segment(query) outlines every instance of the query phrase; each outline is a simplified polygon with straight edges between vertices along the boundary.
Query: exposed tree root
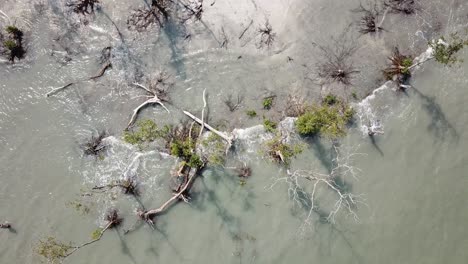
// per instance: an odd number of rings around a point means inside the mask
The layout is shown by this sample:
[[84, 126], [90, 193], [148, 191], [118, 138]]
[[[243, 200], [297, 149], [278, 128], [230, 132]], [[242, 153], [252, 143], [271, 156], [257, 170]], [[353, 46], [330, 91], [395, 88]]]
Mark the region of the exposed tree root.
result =
[[134, 85], [143, 89], [149, 93], [150, 95], [146, 97], [150, 99], [148, 99], [136, 108], [133, 111], [132, 117], [131, 118], [127, 126], [127, 129], [131, 127], [134, 124], [138, 114], [141, 109], [146, 106], [150, 104], [154, 104], [155, 103], [161, 105], [169, 114], [170, 112], [163, 103], [161, 99], [158, 97], [158, 93], [157, 91], [153, 91], [140, 84], [136, 83], [133, 83]]

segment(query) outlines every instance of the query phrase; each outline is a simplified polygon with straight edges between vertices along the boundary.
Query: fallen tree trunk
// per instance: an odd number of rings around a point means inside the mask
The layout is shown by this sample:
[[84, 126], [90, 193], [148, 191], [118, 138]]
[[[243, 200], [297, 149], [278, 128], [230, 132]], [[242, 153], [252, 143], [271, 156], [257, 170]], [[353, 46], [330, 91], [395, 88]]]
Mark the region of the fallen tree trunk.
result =
[[2, 224], [0, 224], [0, 228], [3, 229], [10, 229], [11, 228], [11, 224], [7, 222], [6, 222]]
[[232, 145], [234, 138], [233, 136], [229, 136], [224, 133], [221, 132], [212, 127], [198, 118], [194, 116], [194, 115], [187, 111], [183, 111], [184, 113], [185, 114], [194, 120], [201, 125], [205, 127], [212, 132], [219, 136], [225, 140], [226, 140], [230, 147], [231, 144]]
[[191, 168], [188, 174], [188, 179], [185, 184], [178, 193], [175, 194], [168, 200], [158, 208], [145, 211], [141, 211], [137, 212], [137, 215], [142, 219], [151, 224], [154, 224], [152, 218], [166, 210], [173, 204], [181, 198], [185, 201], [187, 200], [183, 197], [184, 192], [188, 191], [193, 182], [196, 177], [199, 170], [199, 169], [195, 168]]

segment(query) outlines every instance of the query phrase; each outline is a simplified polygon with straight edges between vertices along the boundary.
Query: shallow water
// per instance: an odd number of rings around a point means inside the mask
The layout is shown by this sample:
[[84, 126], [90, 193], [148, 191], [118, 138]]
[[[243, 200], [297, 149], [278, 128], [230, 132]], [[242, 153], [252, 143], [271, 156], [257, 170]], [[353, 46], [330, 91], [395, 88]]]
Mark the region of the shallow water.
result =
[[[31, 6], [29, 1], [6, 1], [0, 2], [0, 9], [26, 31], [28, 53], [25, 59], [14, 65], [3, 62], [0, 66], [0, 220], [13, 222], [14, 232], [1, 229], [0, 263], [41, 263], [34, 251], [37, 241], [51, 235], [78, 244], [88, 240], [93, 230], [104, 225], [103, 216], [109, 207], [118, 207], [125, 220], [123, 228], [106, 232], [102, 240], [66, 258], [66, 263], [310, 263], [467, 263], [468, 232], [465, 227], [468, 217], [464, 199], [467, 193], [468, 136], [467, 85], [468, 52], [462, 51], [459, 56], [466, 61], [449, 68], [433, 62], [424, 63], [413, 75], [412, 88], [403, 93], [384, 87], [380, 72], [395, 42], [404, 50], [418, 56], [427, 49], [427, 40], [456, 31], [462, 32], [468, 25], [468, 1], [426, 1], [414, 17], [390, 14], [383, 25], [388, 30], [377, 36], [359, 36], [356, 29], [346, 27], [359, 16], [350, 10], [358, 6], [360, 1], [253, 1], [216, 1], [213, 6], [207, 5], [203, 24], [189, 24], [190, 42], [173, 32], [134, 33], [127, 30], [125, 23], [130, 7], [142, 7], [144, 2], [122, 1], [102, 1], [102, 9], [85, 24], [78, 16], [68, 13], [62, 1], [50, 0]], [[316, 45], [324, 45], [346, 29], [359, 48], [352, 59], [359, 71], [351, 88], [361, 98], [352, 102], [358, 113], [358, 118], [346, 137], [340, 140], [341, 151], [356, 150], [353, 165], [361, 169], [356, 178], [347, 177], [343, 187], [366, 199], [356, 210], [358, 221], [341, 210], [333, 223], [324, 220], [337, 197], [324, 186], [319, 189], [317, 207], [308, 225], [303, 225], [308, 211], [289, 197], [287, 184], [280, 182], [270, 189], [275, 180], [287, 176], [286, 171], [259, 154], [265, 137], [271, 136], [251, 127], [262, 123], [262, 115], [278, 120], [282, 117], [286, 96], [295, 91], [316, 103], [325, 92], [313, 81], [315, 64], [321, 57]], [[138, 222], [134, 212], [142, 204], [147, 208], [158, 207], [170, 196], [168, 174], [177, 161], [154, 150], [142, 151], [123, 142], [121, 137], [132, 110], [142, 102], [140, 91], [130, 84], [135, 81], [145, 83], [145, 77], [160, 69], [166, 69], [172, 76], [170, 115], [158, 106], [146, 108], [141, 115], [160, 124], [184, 119], [181, 109], [201, 115], [202, 92], [206, 87], [209, 110], [209, 122], [228, 130], [245, 127], [237, 151], [226, 166], [234, 166], [237, 161], [247, 161], [254, 171], [244, 186], [229, 168], [207, 168], [193, 186], [191, 205], [179, 203], [157, 219], [156, 230], [140, 223], [135, 231], [124, 235], [123, 231]], [[302, 169], [326, 173], [332, 163], [333, 147], [328, 139], [309, 141], [308, 148], [291, 163], [291, 171]], [[140, 201], [117, 192], [83, 197], [93, 185], [106, 183], [130, 175], [136, 175], [142, 186]], [[101, 49], [109, 45], [113, 47], [112, 59], [113, 67], [99, 80], [80, 83], [47, 99], [43, 94], [68, 82], [95, 74], [99, 69], [98, 61]], [[80, 145], [93, 134], [105, 128], [113, 135], [105, 140], [109, 146], [102, 160], [84, 156]], [[267, 16], [277, 34], [277, 39], [272, 49], [257, 49], [255, 27], [263, 23]], [[386, 132], [372, 140], [362, 133], [362, 127], [377, 121]], [[223, 102], [230, 95], [244, 97], [241, 108], [231, 114]], [[271, 111], [262, 110], [262, 97], [276, 94], [275, 105]], [[90, 212], [82, 215], [69, 204], [78, 200], [90, 207]], [[229, 37], [228, 49], [218, 47], [222, 27]], [[254, 24], [241, 41], [237, 38], [252, 19]], [[260, 116], [250, 120], [244, 113], [254, 108]], [[122, 32], [122, 41], [109, 17]], [[2, 16], [0, 23], [3, 27], [9, 20]], [[365, 97], [379, 87], [372, 96]]]

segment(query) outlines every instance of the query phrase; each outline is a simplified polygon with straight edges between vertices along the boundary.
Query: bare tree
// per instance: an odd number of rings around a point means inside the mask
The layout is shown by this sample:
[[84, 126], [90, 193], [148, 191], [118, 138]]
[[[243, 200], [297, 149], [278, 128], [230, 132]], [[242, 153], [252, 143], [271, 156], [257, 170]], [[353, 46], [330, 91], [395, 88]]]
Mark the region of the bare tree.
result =
[[78, 13], [84, 15], [85, 15], [93, 13], [96, 7], [98, 3], [99, 5], [99, 0], [74, 0], [68, 3], [67, 2], [67, 6], [72, 8], [73, 12]]
[[225, 105], [227, 106], [231, 113], [235, 111], [241, 106], [244, 99], [244, 97], [238, 93], [237, 98], [235, 102], [233, 98], [232, 99], [232, 94], [231, 94], [227, 96], [227, 97], [224, 101]]
[[373, 4], [368, 4], [371, 6], [365, 7], [361, 2], [359, 8], [352, 11], [363, 14], [359, 22], [359, 28], [360, 26], [359, 32], [363, 34], [373, 34], [385, 30], [382, 26], [384, 20], [388, 9], [385, 10], [382, 17], [380, 21], [377, 21], [382, 12], [381, 8], [378, 4], [378, 2], [374, 2]]
[[170, 76], [164, 71], [160, 71], [153, 76], [148, 80], [149, 85], [150, 86], [146, 87], [138, 83], [134, 83], [135, 86], [140, 88], [146, 91], [147, 95], [144, 96], [148, 99], [134, 109], [132, 116], [127, 126], [127, 129], [133, 125], [135, 121], [140, 110], [146, 106], [150, 104], [158, 104], [162, 106], [169, 114], [170, 112], [163, 103], [169, 101], [168, 90], [172, 85], [172, 82], [169, 81]]
[[182, 25], [190, 19], [201, 20], [204, 9], [203, 8], [203, 0], [152, 0], [151, 5], [147, 7], [135, 9], [132, 12], [127, 21], [128, 28], [132, 30], [143, 31], [147, 30], [150, 26], [156, 26], [163, 29], [169, 18], [172, 18], [178, 25]]
[[351, 85], [352, 81], [354, 75], [359, 72], [354, 66], [351, 60], [351, 58], [357, 50], [357, 46], [355, 45], [354, 40], [349, 37], [346, 31], [337, 37], [331, 37], [331, 44], [328, 46], [324, 46], [316, 44], [320, 51], [321, 59], [316, 65], [316, 71], [321, 83], [339, 82], [345, 85]]
[[419, 6], [419, 0], [384, 0], [384, 5], [390, 8], [391, 12], [396, 13], [400, 13], [408, 15], [414, 14], [420, 7]]
[[84, 154], [86, 155], [99, 156], [100, 153], [105, 150], [106, 146], [107, 145], [104, 145], [102, 141], [107, 135], [106, 131], [102, 131], [97, 135], [99, 136], [92, 136], [87, 142], [83, 144]]
[[258, 48], [263, 48], [265, 47], [270, 48], [272, 45], [276, 37], [276, 33], [274, 32], [269, 20], [266, 20], [264, 24], [264, 25], [259, 27], [258, 31], [260, 35], [260, 39], [257, 45]]
[[[325, 217], [326, 221], [334, 223], [338, 213], [342, 211], [353, 218], [356, 222], [359, 220], [357, 209], [359, 205], [366, 205], [363, 194], [356, 195], [350, 192], [349, 188], [345, 186], [347, 180], [354, 179], [358, 179], [358, 175], [361, 170], [353, 165], [356, 156], [365, 154], [355, 152], [359, 147], [353, 147], [345, 149], [334, 144], [333, 149], [335, 156], [333, 160], [334, 168], [327, 174], [316, 172], [312, 170], [303, 170], [287, 171], [287, 175], [275, 178], [269, 189], [273, 189], [277, 185], [284, 183], [288, 188], [288, 195], [294, 204], [306, 209], [304, 221], [300, 228], [300, 232], [305, 231], [313, 226], [314, 222], [314, 215], [318, 214], [320, 218]], [[330, 204], [328, 210], [319, 206], [319, 200], [327, 190], [335, 194], [336, 200]]]

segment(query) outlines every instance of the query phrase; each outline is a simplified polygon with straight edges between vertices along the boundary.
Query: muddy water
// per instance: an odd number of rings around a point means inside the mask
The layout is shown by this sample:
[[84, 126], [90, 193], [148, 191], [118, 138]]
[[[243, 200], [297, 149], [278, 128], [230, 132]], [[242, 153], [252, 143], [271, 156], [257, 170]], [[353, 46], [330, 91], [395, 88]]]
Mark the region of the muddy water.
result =
[[[185, 33], [168, 31], [137, 34], [126, 29], [125, 23], [130, 7], [143, 6], [143, 2], [119, 1], [102, 1], [102, 9], [86, 23], [79, 17], [69, 14], [61, 1], [48, 0], [31, 6], [30, 1], [1, 1], [0, 8], [10, 19], [26, 29], [28, 56], [13, 66], [4, 62], [0, 65], [0, 221], [7, 220], [14, 224], [12, 232], [1, 230], [0, 263], [41, 263], [34, 251], [37, 240], [53, 235], [59, 240], [80, 243], [89, 239], [92, 231], [103, 224], [103, 217], [108, 207], [118, 207], [125, 220], [123, 229], [107, 232], [101, 241], [72, 255], [66, 263], [311, 263], [465, 263], [467, 258], [468, 234], [464, 227], [468, 217], [464, 198], [467, 193], [468, 136], [467, 83], [468, 52], [459, 54], [466, 61], [448, 69], [431, 61], [416, 70], [412, 80], [413, 89], [400, 94], [383, 85], [379, 71], [396, 42], [403, 50], [417, 55], [423, 52], [429, 39], [467, 28], [467, 1], [426, 1], [415, 16], [388, 15], [383, 25], [387, 30], [379, 36], [359, 36], [355, 27], [347, 27], [360, 16], [350, 10], [359, 6], [358, 1], [218, 1], [206, 5], [204, 23], [189, 24], [190, 41], [184, 40]], [[160, 69], [168, 70], [172, 79], [170, 114], [157, 106], [145, 109], [142, 115], [162, 123], [182, 121], [181, 108], [200, 114], [203, 103], [201, 96], [203, 89], [207, 89], [210, 122], [226, 129], [253, 127], [262, 122], [262, 116], [278, 120], [283, 116], [284, 102], [288, 94], [297, 92], [311, 102], [318, 101], [323, 92], [314, 80], [315, 63], [321, 59], [317, 45], [329, 46], [331, 36], [341, 35], [346, 30], [359, 48], [352, 59], [359, 70], [351, 88], [360, 98], [351, 102], [360, 114], [347, 136], [340, 141], [341, 150], [356, 149], [353, 165], [360, 169], [355, 178], [346, 178], [346, 188], [355, 194], [362, 194], [365, 202], [355, 209], [358, 222], [344, 212], [337, 215], [334, 224], [323, 220], [337, 198], [326, 187], [320, 188], [320, 209], [313, 213], [308, 226], [303, 224], [308, 212], [288, 197], [288, 185], [281, 182], [270, 188], [275, 181], [287, 175], [286, 171], [259, 155], [261, 143], [268, 136], [256, 127], [242, 131], [241, 145], [226, 166], [232, 166], [237, 161], [246, 161], [252, 166], [253, 175], [243, 186], [229, 168], [208, 168], [194, 184], [191, 204], [179, 204], [157, 219], [156, 230], [137, 223], [134, 211], [141, 206], [158, 207], [169, 196], [167, 175], [177, 161], [153, 149], [142, 151], [121, 141], [121, 136], [133, 108], [142, 103], [141, 92], [130, 84], [135, 81], [145, 83], [145, 77]], [[291, 164], [291, 171], [302, 169], [326, 173], [333, 155], [333, 145], [326, 139], [314, 142]], [[89, 186], [105, 183], [132, 175], [141, 182], [142, 194], [139, 201], [116, 192], [87, 197]], [[83, 82], [46, 99], [45, 93], [68, 82], [87, 77], [98, 72], [100, 50], [111, 45], [113, 69], [96, 81]], [[104, 128], [112, 135], [104, 140], [109, 146], [103, 159], [85, 157], [80, 146], [84, 140]], [[256, 29], [268, 18], [278, 36], [272, 49], [257, 49], [258, 37]], [[362, 127], [377, 121], [386, 132], [372, 140], [362, 133]], [[241, 109], [231, 113], [222, 102], [229, 96], [243, 98]], [[269, 111], [262, 110], [261, 99], [272, 94], [277, 96], [275, 107]], [[227, 50], [218, 46], [223, 27], [229, 39]], [[84, 214], [74, 209], [74, 200], [84, 204], [91, 210]], [[257, 110], [259, 118], [249, 119], [244, 113], [249, 109]], [[239, 36], [252, 20], [253, 25], [239, 41]], [[122, 230], [131, 228], [136, 224], [136, 230], [125, 235]], [[1, 26], [10, 22], [2, 13]], [[122, 40], [110, 19], [122, 33]], [[372, 96], [360, 101], [380, 86]]]

